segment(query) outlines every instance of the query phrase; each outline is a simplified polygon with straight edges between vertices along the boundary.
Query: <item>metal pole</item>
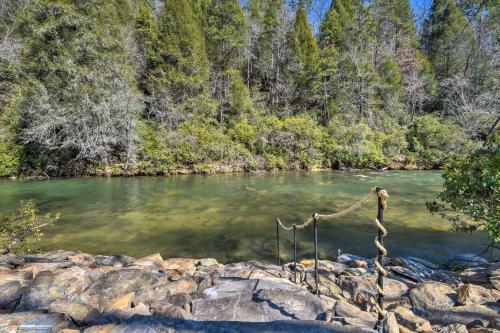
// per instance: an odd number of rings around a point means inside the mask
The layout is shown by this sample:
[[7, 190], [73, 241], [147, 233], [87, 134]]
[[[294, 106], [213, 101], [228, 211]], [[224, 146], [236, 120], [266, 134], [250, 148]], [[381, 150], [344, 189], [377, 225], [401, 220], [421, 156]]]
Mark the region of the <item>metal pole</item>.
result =
[[276, 224], [276, 234], [277, 248], [278, 266], [281, 266], [280, 253], [279, 235], [279, 223], [277, 219]]
[[319, 296], [319, 284], [318, 265], [318, 249], [317, 242], [318, 244], [317, 235], [317, 220], [316, 213], [313, 214], [314, 226], [314, 242], [315, 262], [315, 277], [316, 291], [316, 295]]
[[[377, 218], [382, 225], [384, 221], [384, 206], [381, 197], [377, 195], [378, 199], [378, 207]], [[376, 326], [376, 331], [383, 333], [383, 322], [384, 316], [380, 311], [378, 314], [378, 320]], [[384, 286], [383, 274], [379, 271], [378, 274], [377, 283], [381, 290], [383, 290]], [[384, 296], [379, 292], [377, 301], [380, 309], [384, 309]], [[383, 253], [379, 248], [377, 259], [378, 263], [383, 267], [383, 261], [384, 257]], [[383, 247], [384, 244], [384, 239], [382, 231], [378, 229], [377, 239]], [[377, 187], [376, 190], [377, 194], [383, 188]]]
[[297, 251], [296, 244], [296, 226], [297, 225], [293, 224], [293, 230], [294, 248], [294, 283], [298, 282], [297, 281], [297, 269], [296, 271], [297, 260], [296, 249]]

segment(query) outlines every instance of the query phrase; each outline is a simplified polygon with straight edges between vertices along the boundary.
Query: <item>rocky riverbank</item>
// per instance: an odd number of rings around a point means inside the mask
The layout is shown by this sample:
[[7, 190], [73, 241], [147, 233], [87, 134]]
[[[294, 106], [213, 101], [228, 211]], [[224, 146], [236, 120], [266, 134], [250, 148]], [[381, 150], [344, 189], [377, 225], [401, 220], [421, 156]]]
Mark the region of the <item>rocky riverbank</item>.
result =
[[[371, 260], [350, 255], [341, 255], [334, 261], [320, 260], [320, 297], [314, 296], [314, 260], [304, 260], [298, 266], [297, 283], [294, 283], [293, 265], [274, 266], [254, 261], [222, 265], [214, 259], [164, 259], [158, 254], [139, 259], [123, 256], [100, 256], [64, 251], [58, 251], [37, 255], [0, 255], [0, 332], [135, 332], [371, 332], [377, 318], [370, 300], [377, 295], [375, 283], [376, 275]], [[386, 326], [389, 332], [411, 332], [474, 333], [499, 332], [500, 264], [481, 260], [459, 273], [442, 269], [432, 263], [416, 258], [388, 258], [385, 264], [389, 274], [385, 281], [387, 319]]]

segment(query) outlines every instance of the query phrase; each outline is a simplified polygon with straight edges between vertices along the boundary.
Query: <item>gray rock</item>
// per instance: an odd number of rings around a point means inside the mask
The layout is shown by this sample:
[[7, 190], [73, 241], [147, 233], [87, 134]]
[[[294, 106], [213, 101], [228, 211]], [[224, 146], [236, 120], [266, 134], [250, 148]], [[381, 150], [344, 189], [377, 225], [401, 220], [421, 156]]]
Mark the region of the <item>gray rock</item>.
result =
[[431, 262], [420, 258], [414, 257], [407, 257], [407, 259], [409, 259], [415, 262], [417, 262], [431, 269], [435, 270], [439, 269], [439, 266]]
[[417, 286], [410, 291], [410, 299], [414, 307], [426, 310], [442, 310], [451, 309], [455, 305], [457, 298], [456, 292], [448, 285], [443, 283], [431, 281], [418, 284]]
[[458, 285], [462, 283], [462, 280], [459, 274], [455, 272], [443, 270], [437, 270], [432, 274], [431, 278], [432, 280], [445, 283], [448, 284], [454, 285]]
[[94, 282], [81, 294], [80, 299], [83, 303], [97, 307], [101, 310], [113, 299], [134, 292], [136, 301], [141, 302], [150, 303], [151, 298], [160, 296], [155, 289], [160, 282], [160, 278], [152, 273], [134, 269], [120, 269], [122, 270], [110, 271], [102, 276]]
[[463, 306], [458, 306], [448, 310], [437, 310], [429, 311], [429, 320], [433, 323], [437, 323], [442, 325], [457, 324], [462, 324], [467, 326], [472, 325], [479, 325], [485, 327], [489, 325], [491, 321], [498, 317], [498, 311], [484, 305], [471, 304]]
[[377, 290], [376, 285], [373, 280], [368, 280], [367, 278], [350, 276], [341, 276], [338, 283], [341, 288], [344, 292], [343, 295], [353, 302], [360, 305], [365, 306], [370, 303], [371, 299], [376, 297], [378, 294]]
[[190, 312], [181, 307], [166, 303], [160, 303], [156, 304], [153, 304], [150, 309], [153, 315], [157, 316], [173, 318], [186, 319], [192, 319], [192, 316]]
[[346, 301], [342, 300], [337, 300], [335, 307], [335, 313], [337, 316], [349, 318], [354, 318], [359, 319], [362, 326], [369, 327], [374, 327], [375, 323], [377, 322], [377, 318], [375, 314], [368, 312], [363, 311], [356, 306]]
[[439, 330], [439, 333], [468, 333], [467, 327], [465, 325], [461, 324], [452, 324], [444, 327]]
[[0, 309], [11, 311], [18, 305], [21, 300], [22, 294], [22, 289], [21, 285], [19, 281], [9, 281], [0, 285]]
[[394, 314], [396, 318], [398, 323], [406, 328], [416, 332], [420, 332], [433, 331], [429, 321], [416, 315], [413, 311], [407, 308], [399, 306], [394, 309]]
[[282, 320], [270, 322], [257, 322], [225, 321], [201, 321], [183, 320], [168, 318], [133, 317], [115, 327], [111, 327], [109, 333], [152, 333], [156, 332], [185, 333], [203, 332], [210, 333], [272, 333], [295, 332], [322, 333], [376, 333], [374, 330], [349, 326], [344, 326], [333, 323], [329, 323], [320, 321], [308, 321]]
[[398, 266], [391, 266], [387, 268], [389, 269], [395, 274], [411, 281], [416, 282], [423, 282], [427, 280], [428, 280], [425, 276], [418, 273], [410, 269], [404, 267]]
[[57, 314], [64, 314], [72, 318], [72, 320], [80, 325], [86, 325], [90, 326], [103, 324], [107, 322], [107, 320], [101, 314], [97, 309], [84, 304], [81, 304], [63, 300], [57, 300], [59, 301], [52, 302], [49, 306], [49, 312]]
[[484, 266], [482, 267], [477, 267], [465, 269], [464, 271], [460, 273], [460, 276], [463, 282], [466, 283], [482, 284], [486, 284], [490, 283], [489, 277], [491, 276], [491, 268], [488, 266]]
[[11, 314], [0, 314], [0, 332], [34, 332], [41, 333], [58, 332], [65, 328], [72, 328], [71, 324], [67, 322], [62, 314], [49, 314], [38, 312], [16, 312]]
[[367, 262], [366, 263], [372, 265], [374, 261], [375, 260], [349, 254], [341, 254], [341, 255], [337, 257], [337, 261], [344, 264], [353, 265], [353, 263], [355, 260]]
[[488, 289], [478, 285], [468, 284], [464, 284], [457, 289], [458, 303], [463, 305], [470, 304], [481, 304], [498, 302], [500, 298], [500, 292], [495, 289]]
[[245, 262], [229, 264], [224, 266], [224, 272], [222, 277], [232, 279], [261, 279], [280, 280], [283, 278], [290, 278], [290, 272], [285, 270], [280, 266], [264, 264], [257, 261], [248, 261], [250, 262]]
[[323, 303], [316, 297], [305, 290], [290, 283], [279, 282], [263, 279], [257, 280], [244, 280], [229, 282], [206, 289], [203, 293], [205, 298], [193, 300], [193, 319], [198, 320], [242, 320], [254, 322], [289, 319], [312, 320], [320, 318], [325, 310]]
[[465, 264], [469, 267], [473, 267], [482, 266], [486, 264], [490, 264], [488, 260], [475, 254], [471, 253], [464, 253], [460, 254], [456, 254], [452, 256], [452, 258], [445, 264], [449, 267], [453, 267], [455, 265], [461, 265]]
[[400, 263], [401, 261], [401, 266], [410, 270], [414, 273], [412, 274], [419, 276], [422, 281], [426, 281], [430, 279], [434, 273], [434, 269], [432, 269], [419, 262], [409, 258], [399, 258]]

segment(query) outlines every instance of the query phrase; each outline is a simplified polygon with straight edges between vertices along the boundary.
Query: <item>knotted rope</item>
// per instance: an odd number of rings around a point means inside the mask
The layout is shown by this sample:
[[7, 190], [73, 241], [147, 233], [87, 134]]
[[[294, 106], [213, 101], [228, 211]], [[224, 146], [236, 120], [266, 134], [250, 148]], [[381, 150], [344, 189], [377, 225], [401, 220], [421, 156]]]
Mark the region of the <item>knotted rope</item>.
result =
[[[359, 208], [364, 204], [370, 200], [374, 195], [378, 195], [374, 188], [371, 193], [341, 212], [330, 214], [314, 214], [306, 220], [301, 224], [293, 224], [289, 226], [284, 225], [278, 217], [277, 221], [282, 228], [286, 230], [292, 230], [294, 225], [298, 229], [304, 229], [314, 221], [315, 217], [317, 221], [322, 220], [326, 220], [339, 218], [344, 216], [350, 213]], [[386, 194], [385, 190], [383, 190]]]
[[[380, 198], [380, 202], [384, 210], [387, 208], [387, 203], [389, 196], [386, 190], [382, 189], [376, 189], [376, 195]], [[370, 301], [379, 315], [385, 318], [387, 316], [387, 312], [379, 305], [373, 297], [371, 297]], [[374, 242], [379, 252], [383, 256], [387, 256], [388, 253], [386, 248], [379, 241], [376, 235]], [[388, 274], [380, 262], [375, 260], [374, 265], [378, 272], [380, 276], [384, 277]], [[377, 217], [374, 221], [382, 237], [384, 237], [387, 235], [387, 231]], [[385, 296], [385, 293], [382, 287], [377, 283], [376, 285], [377, 291], [381, 297]]]

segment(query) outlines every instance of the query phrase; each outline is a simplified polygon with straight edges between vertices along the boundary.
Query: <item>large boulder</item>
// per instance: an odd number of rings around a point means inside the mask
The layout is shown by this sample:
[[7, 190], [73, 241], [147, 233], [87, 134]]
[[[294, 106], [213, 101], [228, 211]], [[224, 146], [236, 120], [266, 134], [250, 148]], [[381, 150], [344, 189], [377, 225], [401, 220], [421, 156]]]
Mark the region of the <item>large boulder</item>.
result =
[[13, 280], [15, 281], [10, 281], [0, 284], [0, 309], [9, 311], [14, 309], [18, 305], [21, 300], [22, 294], [22, 287], [19, 281]]
[[[342, 300], [338, 300], [335, 305], [335, 314], [340, 317], [347, 318], [355, 318], [357, 323], [361, 324], [361, 326], [369, 327], [373, 328], [377, 320], [376, 314], [369, 312], [363, 311], [356, 306], [346, 301]], [[354, 324], [354, 322], [347, 319], [348, 323]], [[358, 324], [353, 326], [359, 326]]]
[[500, 298], [500, 292], [495, 289], [488, 289], [478, 285], [470, 284], [465, 284], [460, 286], [457, 290], [458, 299], [458, 303], [463, 305], [470, 304], [479, 304], [492, 303], [497, 302]]
[[122, 269], [108, 272], [92, 283], [85, 291], [81, 293], [80, 298], [81, 302], [91, 306], [97, 307], [102, 311], [112, 300], [127, 294], [134, 293], [136, 301], [141, 302], [149, 301], [161, 296], [161, 290], [155, 290], [160, 286], [161, 277], [152, 273], [136, 269]]
[[194, 300], [192, 312], [194, 320], [241, 320], [253, 322], [290, 319], [313, 320], [320, 318], [324, 314], [325, 308], [321, 300], [305, 290], [291, 283], [262, 279], [256, 280], [243, 280], [228, 282], [206, 289], [203, 293], [203, 298]]
[[406, 328], [411, 330], [415, 332], [423, 332], [432, 331], [432, 328], [428, 320], [417, 316], [409, 309], [402, 306], [397, 306], [394, 310], [395, 317], [398, 323]]
[[439, 282], [430, 281], [418, 284], [417, 286], [410, 291], [410, 299], [414, 307], [426, 310], [442, 310], [451, 309], [455, 305], [457, 297], [456, 293], [449, 285]]
[[467, 305], [454, 307], [447, 310], [437, 310], [429, 311], [429, 320], [433, 323], [444, 325], [455, 324], [463, 324], [468, 326], [478, 324], [483, 327], [487, 327], [498, 315], [498, 310], [484, 305], [474, 304], [469, 304]]
[[279, 281], [283, 278], [290, 278], [290, 272], [285, 270], [280, 266], [265, 264], [261, 263], [257, 261], [250, 261], [248, 262], [244, 262], [229, 264], [225, 265], [224, 270], [222, 277], [228, 279], [260, 279], [275, 280]]

